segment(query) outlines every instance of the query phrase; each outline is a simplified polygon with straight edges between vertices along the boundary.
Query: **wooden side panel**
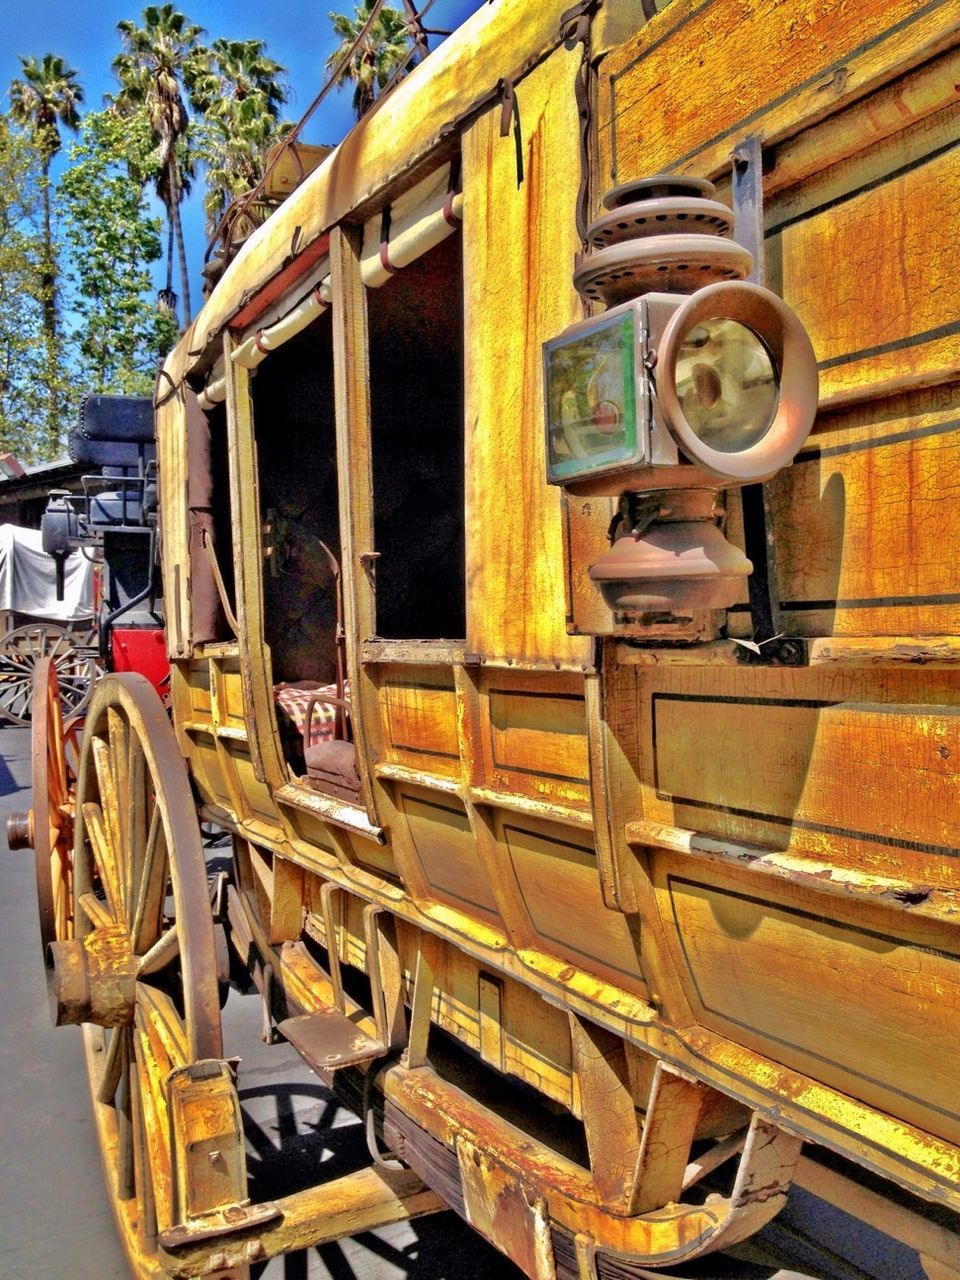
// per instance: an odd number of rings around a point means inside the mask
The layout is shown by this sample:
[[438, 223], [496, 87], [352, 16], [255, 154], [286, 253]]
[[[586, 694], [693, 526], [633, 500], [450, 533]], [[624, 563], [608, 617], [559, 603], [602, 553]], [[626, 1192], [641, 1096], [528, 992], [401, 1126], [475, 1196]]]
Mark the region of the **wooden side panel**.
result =
[[379, 693], [383, 726], [383, 736], [388, 760], [447, 777], [460, 777], [460, 755], [457, 731], [456, 697], [452, 672], [448, 669], [410, 670], [396, 667], [386, 669], [382, 674]]
[[[955, 929], [940, 926], [925, 937], [915, 924], [904, 937], [903, 924], [877, 908], [864, 908], [849, 918], [825, 918], [822, 902], [813, 904], [787, 889], [786, 901], [743, 880], [718, 882], [710, 869], [665, 859], [657, 863], [665, 910], [672, 916], [699, 1017], [709, 1027], [926, 1130], [954, 1141], [960, 1140], [960, 1068], [954, 1048], [957, 1012], [960, 1007], [960, 960]], [[731, 981], [729, 955], [736, 949], [736, 981]]]
[[458, 801], [450, 796], [398, 789], [398, 805], [406, 817], [410, 836], [429, 888], [439, 901], [443, 901], [468, 914], [499, 923], [497, 907], [481, 865], [467, 814]]
[[203, 800], [229, 812], [233, 810], [233, 804], [223, 772], [215, 738], [205, 733], [194, 733], [189, 736], [188, 756], [191, 776], [197, 787]]
[[235, 740], [227, 739], [222, 742], [224, 752], [235, 775], [242, 809], [242, 817], [253, 825], [266, 838], [276, 841], [283, 841], [283, 836], [279, 813], [273, 801], [271, 791], [268, 786], [257, 779], [253, 763], [246, 744]]
[[201, 659], [177, 665], [180, 688], [178, 696], [178, 705], [182, 706], [183, 718], [200, 722], [213, 723], [213, 699], [210, 664], [208, 659]]
[[481, 685], [481, 754], [484, 784], [492, 788], [557, 802], [585, 805], [589, 803], [589, 781], [583, 680], [573, 676], [517, 676], [502, 672], [486, 672]]
[[484, 114], [463, 136], [463, 182], [469, 197], [464, 206], [463, 244], [466, 340], [466, 389], [468, 648], [481, 654], [559, 661], [568, 666], [588, 661], [587, 641], [566, 636], [563, 557], [558, 492], [545, 484], [541, 346], [582, 314], [571, 278], [577, 246], [571, 184], [558, 178], [579, 170], [574, 74], [579, 64], [579, 51], [559, 49], [517, 87], [522, 137], [523, 182], [519, 183], [515, 137], [500, 137], [500, 106]]
[[790, 849], [869, 873], [905, 876], [927, 886], [960, 887], [960, 808], [957, 804], [960, 752], [960, 709], [954, 680], [947, 672], [850, 670], [763, 671], [728, 668], [649, 673], [640, 680], [636, 714], [644, 727], [639, 762], [645, 818], [774, 849]]
[[770, 280], [802, 318], [818, 355], [822, 400], [864, 387], [941, 380], [946, 369], [960, 370], [960, 325], [957, 318], [954, 249], [960, 229], [960, 110], [959, 106], [919, 129], [910, 131], [869, 154], [846, 163], [807, 185], [799, 198], [771, 215], [766, 239]]
[[218, 686], [219, 723], [223, 727], [246, 732], [246, 724], [241, 673], [239, 667], [239, 660], [220, 666], [217, 674]]
[[186, 418], [182, 398], [174, 395], [155, 412], [158, 472], [164, 477], [160, 496], [162, 507], [163, 538], [161, 542], [163, 587], [167, 619], [167, 651], [171, 658], [186, 656], [189, 652], [190, 621], [189, 532], [187, 506], [187, 475]]
[[636, 941], [625, 916], [603, 906], [594, 848], [577, 834], [554, 824], [497, 814], [494, 826], [529, 920], [533, 944], [542, 951], [569, 960], [575, 969], [594, 974], [627, 989], [645, 993], [645, 984], [640, 969]]
[[[935, 388], [833, 417], [799, 454], [794, 464], [768, 485], [777, 543], [783, 629], [791, 635], [960, 635], [960, 505], [956, 500], [960, 458], [960, 387]], [[743, 609], [735, 617], [747, 619]]]
[[[575, 1107], [576, 1102], [571, 1060], [569, 1029], [565, 1012], [545, 1002], [539, 993], [501, 976], [496, 983], [500, 990], [500, 1035], [503, 1069], [565, 1106]], [[482, 1047], [481, 991], [484, 983], [484, 972], [471, 957], [448, 946], [441, 947], [437, 968], [432, 1017], [436, 1025], [479, 1052]]]
[[602, 65], [600, 92], [601, 171], [613, 183], [670, 168], [683, 168], [711, 177], [727, 165], [732, 149], [746, 133], [760, 132], [769, 143], [792, 134], [859, 97], [874, 86], [909, 69], [955, 41], [960, 9], [956, 0], [892, 0], [882, 5], [847, 4], [839, 0], [804, 0], [796, 3], [768, 0], [678, 0]]

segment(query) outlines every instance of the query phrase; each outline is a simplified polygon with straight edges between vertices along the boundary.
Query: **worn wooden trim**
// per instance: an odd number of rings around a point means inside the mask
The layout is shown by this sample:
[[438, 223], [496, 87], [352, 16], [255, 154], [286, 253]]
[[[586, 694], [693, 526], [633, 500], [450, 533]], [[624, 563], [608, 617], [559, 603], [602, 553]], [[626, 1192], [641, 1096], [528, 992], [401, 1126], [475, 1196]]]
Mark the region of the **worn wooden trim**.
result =
[[602, 900], [611, 909], [627, 912], [638, 910], [636, 889], [626, 867], [618, 856], [618, 846], [613, 833], [608, 802], [611, 789], [611, 777], [607, 755], [607, 727], [603, 720], [603, 703], [602, 676], [591, 676], [585, 680], [585, 702], [592, 808], [592, 823], [595, 839]]
[[956, 103], [956, 85], [960, 80], [960, 51], [951, 49], [922, 66], [899, 77], [887, 85], [832, 116], [809, 127], [775, 149], [773, 166], [764, 176], [764, 194], [767, 199], [895, 135]]
[[359, 834], [380, 844], [386, 843], [384, 829], [371, 823], [365, 811], [356, 806], [295, 783], [288, 783], [274, 792], [277, 804], [290, 806], [301, 810], [344, 829]]
[[[960, 636], [902, 636], [805, 637], [800, 640], [806, 651], [805, 666], [867, 667], [900, 666], [951, 669], [960, 665]], [[655, 645], [639, 647], [620, 642], [616, 644], [615, 656], [618, 665], [646, 668], [659, 667], [742, 667], [749, 664], [749, 652], [734, 641], [724, 640], [688, 649], [661, 648]]]
[[258, 474], [249, 372], [231, 359], [235, 343], [230, 333], [224, 334], [224, 345], [231, 507], [235, 535], [233, 540], [240, 668], [250, 754], [257, 779], [267, 785], [281, 786], [288, 776], [280, 745], [272, 689], [267, 678], [268, 653], [263, 630], [263, 594], [261, 524], [257, 478]]
[[239, 1237], [227, 1236], [163, 1253], [163, 1264], [168, 1274], [183, 1280], [237, 1267], [248, 1267], [251, 1261], [259, 1262], [294, 1250], [311, 1248], [349, 1236], [445, 1209], [447, 1205], [410, 1170], [392, 1170], [370, 1166], [275, 1201], [280, 1217], [257, 1232]]
[[372, 775], [374, 748], [378, 757], [383, 755], [377, 687], [360, 659], [361, 639], [375, 633], [375, 590], [361, 556], [375, 549], [372, 491], [372, 458], [367, 311], [365, 291], [360, 275], [361, 236], [358, 230], [336, 227], [330, 237], [334, 379], [342, 572], [347, 658], [355, 714], [352, 722], [363, 801], [372, 822], [377, 824], [377, 810]]
[[936, 888], [901, 879], [864, 873], [779, 850], [743, 844], [650, 820], [638, 820], [626, 824], [625, 838], [632, 847], [660, 848], [707, 862], [744, 869], [766, 877], [800, 886], [817, 894], [841, 899], [867, 901], [911, 916], [960, 926], [960, 891]]
[[362, 663], [379, 664], [409, 664], [423, 666], [446, 666], [462, 664], [464, 659], [464, 644], [449, 644], [433, 641], [364, 639], [360, 646], [360, 655]]
[[[714, 179], [729, 169], [734, 146], [748, 133], [761, 133], [768, 143], [777, 143], [814, 126], [955, 46], [958, 40], [956, 0], [931, 0], [924, 6], [857, 47], [842, 53], [832, 48], [833, 61], [748, 114], [669, 162], [667, 168]], [[691, 0], [671, 5], [662, 21], [641, 30], [637, 41], [625, 46], [610, 58], [602, 71], [601, 98], [606, 114], [600, 123], [601, 151], [610, 162], [614, 182], [625, 180], [618, 170], [616, 82], [643, 58], [654, 55], [661, 45], [669, 58], [671, 35], [715, 5], [715, 0]]]
[[455, 778], [444, 777], [388, 761], [375, 763], [374, 772], [376, 777], [387, 780], [425, 788], [445, 794], [463, 797], [463, 788]]
[[467, 795], [474, 805], [490, 807], [548, 821], [554, 821], [586, 831], [593, 831], [593, 817], [589, 809], [580, 809], [550, 801], [537, 799], [484, 786], [470, 786]]

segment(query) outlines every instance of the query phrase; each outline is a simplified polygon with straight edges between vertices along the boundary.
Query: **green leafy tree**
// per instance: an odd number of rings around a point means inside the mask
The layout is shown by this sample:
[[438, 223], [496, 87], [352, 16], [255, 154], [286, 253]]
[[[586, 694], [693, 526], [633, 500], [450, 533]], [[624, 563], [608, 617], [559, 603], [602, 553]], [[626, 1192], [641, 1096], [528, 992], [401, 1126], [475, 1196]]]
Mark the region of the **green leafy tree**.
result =
[[48, 429], [45, 381], [46, 348], [43, 339], [44, 308], [40, 283], [44, 249], [42, 223], [38, 214], [43, 176], [39, 155], [26, 135], [11, 127], [8, 117], [0, 114], [0, 452], [12, 452], [26, 463], [52, 457], [58, 451]]
[[[411, 46], [410, 26], [404, 14], [385, 4], [379, 11], [357, 47], [350, 56], [344, 75], [354, 84], [353, 105], [357, 119], [361, 119], [410, 56]], [[342, 41], [325, 63], [328, 70], [334, 70], [349, 52], [373, 13], [376, 0], [364, 0], [354, 9], [354, 18], [331, 12], [329, 16], [335, 35]]]
[[158, 310], [146, 299], [151, 286], [150, 264], [162, 258], [161, 219], [148, 216], [142, 186], [149, 171], [153, 137], [143, 112], [122, 119], [113, 111], [87, 113], [59, 185], [66, 247], [70, 249], [67, 275], [74, 328], [71, 338], [79, 378], [87, 392], [147, 395], [152, 389], [157, 360], [176, 340], [176, 319], [169, 311]]
[[143, 27], [127, 19], [118, 24], [123, 50], [112, 63], [121, 87], [113, 102], [119, 113], [129, 116], [144, 111], [153, 144], [151, 175], [158, 196], [166, 210], [169, 228], [168, 251], [168, 292], [172, 275], [172, 246], [175, 239], [178, 254], [185, 326], [191, 323], [190, 288], [179, 206], [188, 187], [191, 164], [188, 112], [183, 97], [186, 74], [195, 75], [204, 31], [167, 3], [161, 6], [151, 5], [143, 9]]
[[263, 41], [218, 39], [189, 68], [190, 100], [195, 110], [203, 115], [201, 150], [206, 166], [205, 210], [212, 230], [231, 201], [254, 187], [261, 176], [265, 152], [290, 126], [279, 123], [279, 112], [288, 95], [284, 68], [266, 55]]
[[77, 79], [77, 73], [60, 58], [48, 53], [39, 62], [34, 56], [21, 58], [22, 78], [13, 79], [10, 86], [11, 114], [14, 121], [26, 129], [40, 157], [42, 172], [40, 192], [43, 215], [43, 251], [40, 266], [44, 340], [46, 359], [45, 378], [48, 392], [47, 427], [53, 448], [59, 442], [64, 404], [59, 388], [61, 383], [58, 341], [57, 266], [52, 223], [50, 165], [61, 146], [60, 125], [75, 131], [79, 125], [78, 105], [83, 101], [83, 91]]

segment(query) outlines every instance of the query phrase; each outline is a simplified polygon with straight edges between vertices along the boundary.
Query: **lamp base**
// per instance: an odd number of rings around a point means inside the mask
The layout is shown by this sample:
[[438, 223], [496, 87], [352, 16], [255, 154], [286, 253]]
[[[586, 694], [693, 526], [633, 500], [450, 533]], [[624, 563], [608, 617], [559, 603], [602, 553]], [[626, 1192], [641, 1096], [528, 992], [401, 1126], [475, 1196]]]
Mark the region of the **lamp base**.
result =
[[[616, 613], [690, 615], [693, 611], [728, 608], [742, 597], [744, 582], [754, 567], [743, 553], [728, 541], [715, 519], [722, 511], [717, 490], [700, 489], [660, 493], [657, 502], [651, 505], [649, 493], [643, 496], [648, 515], [616, 540], [589, 570], [589, 575], [599, 589], [607, 606]], [[620, 505], [628, 510], [629, 502]]]

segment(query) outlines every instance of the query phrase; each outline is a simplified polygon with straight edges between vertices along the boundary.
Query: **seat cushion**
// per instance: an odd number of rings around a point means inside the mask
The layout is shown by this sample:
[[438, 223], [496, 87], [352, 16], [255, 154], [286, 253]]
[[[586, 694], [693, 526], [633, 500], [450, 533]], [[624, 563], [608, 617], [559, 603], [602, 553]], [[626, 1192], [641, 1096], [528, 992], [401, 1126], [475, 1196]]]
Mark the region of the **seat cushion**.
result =
[[308, 781], [320, 792], [354, 803], [360, 803], [360, 780], [357, 768], [355, 743], [343, 741], [328, 741], [307, 747], [305, 754]]
[[[337, 688], [335, 684], [321, 685], [313, 681], [278, 682], [274, 687], [274, 695], [278, 709], [278, 718], [281, 734], [285, 739], [302, 738], [306, 713], [310, 701], [315, 695], [337, 697]], [[311, 721], [310, 746], [330, 741], [334, 738], [336, 708], [333, 703], [316, 702]], [[349, 680], [345, 684], [344, 696], [349, 700]]]

